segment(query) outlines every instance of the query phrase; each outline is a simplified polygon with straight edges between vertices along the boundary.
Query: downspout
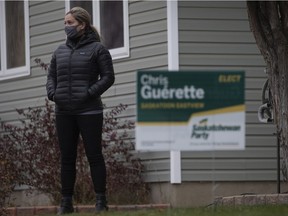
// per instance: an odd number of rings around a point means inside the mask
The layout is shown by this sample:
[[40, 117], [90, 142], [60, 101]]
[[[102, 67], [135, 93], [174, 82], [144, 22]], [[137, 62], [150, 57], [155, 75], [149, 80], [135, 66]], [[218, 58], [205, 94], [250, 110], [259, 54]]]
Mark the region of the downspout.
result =
[[[178, 0], [167, 0], [167, 24], [168, 46], [168, 70], [171, 71], [175, 71], [179, 70], [179, 50], [178, 29]], [[181, 179], [181, 152], [179, 151], [170, 151], [170, 183], [173, 184], [180, 184], [182, 180]]]

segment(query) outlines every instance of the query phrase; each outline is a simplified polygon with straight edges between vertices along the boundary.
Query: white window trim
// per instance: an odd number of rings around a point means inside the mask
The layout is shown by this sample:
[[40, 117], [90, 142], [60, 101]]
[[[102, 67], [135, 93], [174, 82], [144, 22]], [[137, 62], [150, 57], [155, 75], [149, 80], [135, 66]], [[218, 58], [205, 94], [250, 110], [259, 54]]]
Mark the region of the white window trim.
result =
[[[123, 0], [123, 19], [124, 31], [123, 29], [124, 35], [124, 46], [120, 48], [110, 49], [109, 51], [111, 55], [113, 60], [119, 59], [126, 58], [130, 56], [129, 41], [129, 20], [128, 15], [129, 17], [128, 10], [128, 0]], [[90, 0], [92, 1], [93, 13], [93, 24], [99, 32], [101, 36], [101, 33], [100, 28], [101, 30], [99, 14], [100, 14], [100, 7], [99, 0]], [[70, 0], [65, 0], [65, 6], [66, 14], [70, 9]]]
[[[179, 33], [178, 24], [178, 0], [174, 0], [174, 1], [167, 0], [167, 25], [168, 33], [167, 31], [168, 37], [168, 70], [171, 71], [179, 70], [179, 44], [178, 31]], [[171, 152], [170, 150], [170, 183], [173, 184], [180, 184], [182, 183], [181, 170], [181, 152], [172, 150]]]
[[0, 76], [0, 80], [4, 80], [16, 78], [30, 75], [30, 42], [29, 21], [29, 4], [28, 0], [24, 0], [24, 12], [25, 44], [25, 55], [26, 59], [25, 62], [25, 66], [15, 68], [11, 69], [7, 69], [6, 44], [6, 28], [5, 5], [5, 1], [0, 1], [0, 29], [1, 39], [0, 37], [1, 48], [0, 53], [1, 51], [1, 61]]

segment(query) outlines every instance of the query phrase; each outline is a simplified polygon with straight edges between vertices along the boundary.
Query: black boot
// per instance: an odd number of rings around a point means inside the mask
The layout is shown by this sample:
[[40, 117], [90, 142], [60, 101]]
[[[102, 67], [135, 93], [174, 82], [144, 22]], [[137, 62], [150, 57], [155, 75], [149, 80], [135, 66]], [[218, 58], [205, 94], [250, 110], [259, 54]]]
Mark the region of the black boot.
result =
[[108, 211], [107, 201], [106, 198], [105, 194], [96, 194], [96, 213], [99, 213], [103, 211]]
[[72, 198], [68, 197], [69, 198], [63, 197], [65, 198], [62, 198], [60, 207], [58, 212], [57, 215], [60, 215], [72, 213], [74, 212], [74, 210], [72, 202]]

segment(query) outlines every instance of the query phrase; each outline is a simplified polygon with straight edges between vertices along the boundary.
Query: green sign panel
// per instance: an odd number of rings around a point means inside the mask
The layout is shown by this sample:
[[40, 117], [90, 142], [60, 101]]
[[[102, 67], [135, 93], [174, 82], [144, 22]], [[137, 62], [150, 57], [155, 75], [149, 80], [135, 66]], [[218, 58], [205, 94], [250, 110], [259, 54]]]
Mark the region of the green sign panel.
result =
[[[244, 87], [245, 82], [243, 71], [159, 71], [139, 71], [137, 75], [137, 111], [136, 134], [136, 148], [140, 150], [196, 150], [244, 149], [245, 122]], [[235, 140], [236, 134], [239, 140]]]

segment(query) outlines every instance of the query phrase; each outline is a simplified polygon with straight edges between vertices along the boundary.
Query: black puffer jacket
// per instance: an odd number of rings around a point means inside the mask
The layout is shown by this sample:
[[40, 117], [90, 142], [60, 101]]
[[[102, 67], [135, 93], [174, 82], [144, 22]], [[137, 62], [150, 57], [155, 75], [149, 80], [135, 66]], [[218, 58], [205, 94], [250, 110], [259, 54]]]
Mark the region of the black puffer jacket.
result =
[[54, 101], [56, 105], [56, 114], [78, 114], [90, 111], [103, 109], [100, 95], [101, 96], [114, 82], [114, 71], [111, 57], [109, 51], [98, 41], [95, 33], [91, 31], [83, 36], [77, 44], [73, 43], [73, 41], [67, 40], [66, 44], [60, 45], [54, 53], [49, 67], [46, 86], [48, 99]]

